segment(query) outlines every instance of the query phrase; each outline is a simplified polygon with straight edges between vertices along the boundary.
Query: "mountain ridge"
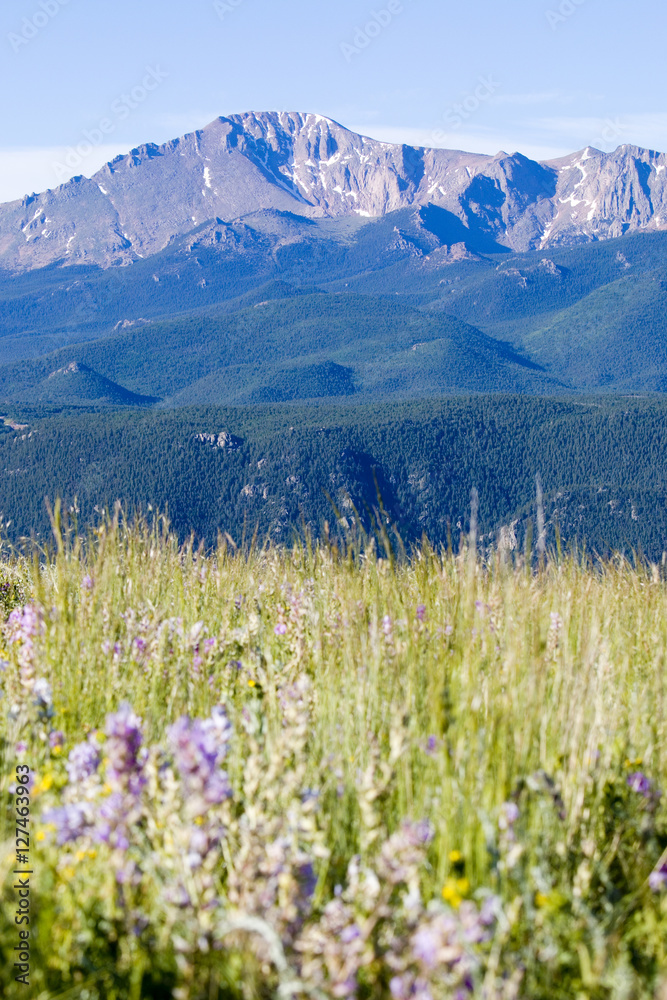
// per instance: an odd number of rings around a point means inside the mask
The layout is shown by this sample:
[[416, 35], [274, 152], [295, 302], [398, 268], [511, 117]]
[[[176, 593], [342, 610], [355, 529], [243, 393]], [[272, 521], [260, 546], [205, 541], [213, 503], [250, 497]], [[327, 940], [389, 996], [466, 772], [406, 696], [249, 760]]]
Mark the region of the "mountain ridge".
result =
[[0, 205], [0, 268], [11, 274], [56, 264], [126, 265], [161, 252], [173, 242], [216, 220], [226, 226], [264, 210], [289, 213], [301, 220], [356, 218], [361, 224], [402, 209], [435, 206], [451, 214], [473, 241], [482, 237], [517, 252], [608, 239], [634, 232], [667, 229], [667, 155], [627, 144], [608, 154], [590, 147], [556, 160], [537, 162], [519, 153], [488, 155], [381, 142], [353, 132], [324, 116], [297, 112], [250, 112], [216, 119], [206, 127], [162, 144], [146, 143], [109, 162], [91, 178], [77, 177], [53, 189]]

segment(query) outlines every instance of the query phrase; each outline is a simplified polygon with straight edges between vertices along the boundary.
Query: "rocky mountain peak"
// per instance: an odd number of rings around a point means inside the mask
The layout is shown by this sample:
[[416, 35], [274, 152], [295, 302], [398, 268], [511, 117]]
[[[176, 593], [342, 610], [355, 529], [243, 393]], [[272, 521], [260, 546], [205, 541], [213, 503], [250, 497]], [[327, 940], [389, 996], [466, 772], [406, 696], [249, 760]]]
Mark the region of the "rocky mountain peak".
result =
[[385, 143], [354, 133], [322, 115], [293, 112], [252, 112], [214, 119], [207, 127], [161, 145], [147, 143], [108, 163], [93, 178], [78, 177], [55, 189], [0, 206], [0, 268], [9, 271], [27, 270], [55, 263], [126, 264], [151, 255], [207, 224], [219, 227], [211, 239], [237, 240], [226, 225], [265, 210], [288, 213], [303, 219], [353, 217], [370, 220], [404, 208], [438, 206], [469, 230], [518, 251], [608, 238], [639, 230], [667, 228], [667, 164], [666, 155], [627, 144], [608, 154], [591, 147], [551, 162], [539, 163], [519, 153], [500, 152], [494, 156]]

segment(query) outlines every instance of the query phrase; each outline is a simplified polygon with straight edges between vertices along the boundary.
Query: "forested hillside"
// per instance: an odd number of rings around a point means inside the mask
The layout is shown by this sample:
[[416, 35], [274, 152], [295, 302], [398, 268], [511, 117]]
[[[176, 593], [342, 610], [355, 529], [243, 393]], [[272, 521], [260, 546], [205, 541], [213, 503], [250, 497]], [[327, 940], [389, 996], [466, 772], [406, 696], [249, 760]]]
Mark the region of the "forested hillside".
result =
[[[87, 266], [47, 268], [21, 276], [0, 276], [0, 401], [45, 402], [43, 380], [74, 362], [117, 384], [120, 391], [159, 398], [163, 405], [223, 405], [352, 395], [358, 400], [410, 398], [455, 392], [663, 391], [667, 383], [665, 233], [646, 233], [595, 243], [518, 254], [475, 236], [434, 205], [416, 211], [402, 210], [374, 220], [302, 220], [283, 212], [260, 212], [231, 224], [213, 221], [148, 260], [106, 270]], [[333, 378], [323, 375], [333, 364], [348, 370]], [[97, 405], [105, 399], [90, 393], [85, 401]], [[59, 402], [68, 406], [73, 400], [64, 392]]]
[[535, 535], [535, 478], [539, 473], [544, 487], [549, 544], [555, 544], [557, 524], [565, 545], [577, 543], [599, 552], [639, 550], [656, 561], [667, 547], [667, 404], [659, 398], [563, 400], [510, 396], [477, 396], [378, 406], [258, 406], [247, 408], [188, 408], [162, 411], [50, 412], [40, 409], [11, 411], [16, 429], [5, 427], [0, 437], [0, 509], [13, 539], [36, 532], [43, 540], [50, 532], [44, 498], [61, 497], [77, 510], [80, 525], [95, 519], [96, 511], [120, 499], [128, 512], [168, 509], [175, 530], [213, 542], [219, 531], [227, 531], [238, 544], [254, 536], [284, 541], [306, 528], [318, 536], [328, 520], [332, 530], [352, 530], [359, 519], [367, 530], [382, 528], [407, 545], [426, 534], [433, 543], [458, 546], [461, 532], [469, 529], [471, 487], [479, 490], [479, 529], [482, 545], [497, 544], [502, 526], [505, 545], [523, 547], [528, 529]]

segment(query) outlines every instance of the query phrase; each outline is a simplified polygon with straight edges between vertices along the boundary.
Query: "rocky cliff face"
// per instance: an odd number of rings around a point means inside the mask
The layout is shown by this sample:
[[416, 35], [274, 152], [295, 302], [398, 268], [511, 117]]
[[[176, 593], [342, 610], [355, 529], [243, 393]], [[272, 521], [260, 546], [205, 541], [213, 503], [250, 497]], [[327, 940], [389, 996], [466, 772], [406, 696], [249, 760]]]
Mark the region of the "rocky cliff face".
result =
[[517, 251], [614, 237], [634, 230], [667, 228], [667, 157], [629, 145], [607, 154], [591, 149], [552, 162], [538, 163], [518, 154], [492, 157], [455, 151], [386, 144], [356, 134], [319, 115], [294, 113], [250, 113], [217, 119], [206, 128], [163, 145], [145, 145], [109, 163], [91, 179], [79, 177], [55, 189], [0, 206], [0, 268], [9, 271], [27, 270], [56, 262], [118, 265], [153, 255], [206, 222], [218, 220], [218, 227], [260, 210], [272, 209], [308, 218], [353, 216], [370, 219], [402, 208], [434, 204], [451, 212], [473, 236], [484, 235]]

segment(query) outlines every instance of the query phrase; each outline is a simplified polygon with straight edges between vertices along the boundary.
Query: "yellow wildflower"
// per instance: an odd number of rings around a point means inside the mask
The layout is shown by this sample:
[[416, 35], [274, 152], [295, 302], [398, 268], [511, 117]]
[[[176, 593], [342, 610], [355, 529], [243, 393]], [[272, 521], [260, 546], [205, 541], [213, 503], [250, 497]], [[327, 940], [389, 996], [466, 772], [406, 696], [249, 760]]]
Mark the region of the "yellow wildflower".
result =
[[458, 891], [457, 886], [457, 880], [449, 879], [443, 888], [442, 893], [443, 899], [455, 909], [458, 909], [462, 901], [462, 897]]
[[45, 791], [47, 791], [52, 787], [54, 779], [52, 774], [47, 773], [42, 779], [35, 787], [35, 794], [39, 795], [40, 794]]
[[455, 864], [459, 864], [463, 859], [462, 853], [458, 850], [452, 850], [449, 854], [449, 859], [450, 863]]

